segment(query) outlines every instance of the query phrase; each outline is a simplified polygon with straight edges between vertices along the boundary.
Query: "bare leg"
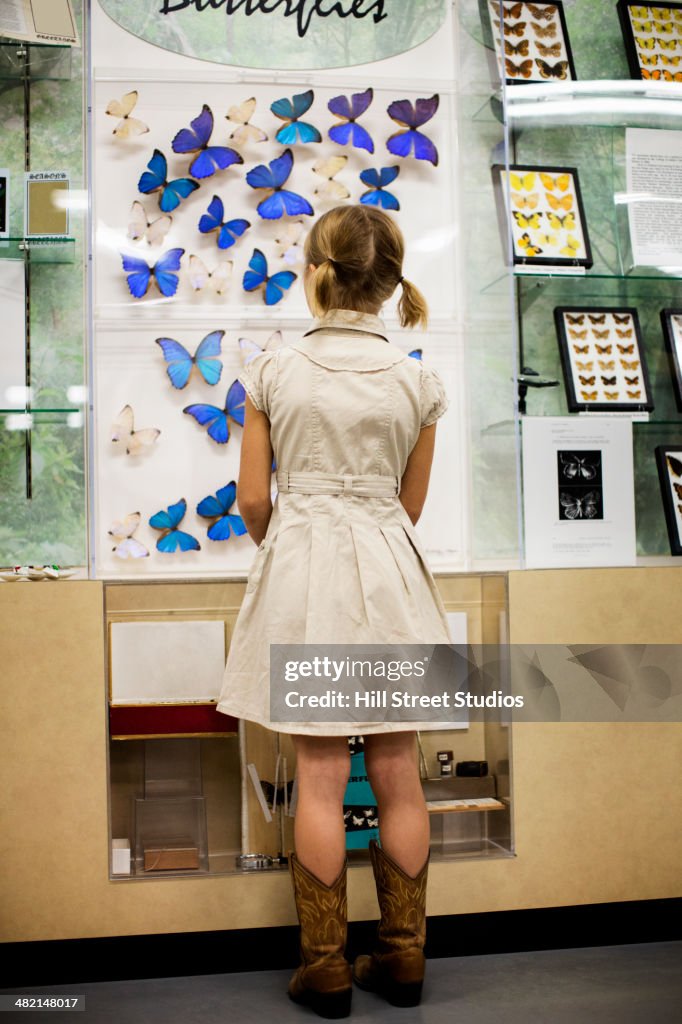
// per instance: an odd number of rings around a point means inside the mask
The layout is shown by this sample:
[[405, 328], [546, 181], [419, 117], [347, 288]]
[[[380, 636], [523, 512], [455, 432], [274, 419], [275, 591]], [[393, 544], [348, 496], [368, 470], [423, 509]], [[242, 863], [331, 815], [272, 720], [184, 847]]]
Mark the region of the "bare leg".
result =
[[343, 800], [350, 772], [350, 754], [346, 737], [326, 737], [295, 735], [293, 741], [296, 750], [298, 789], [294, 828], [295, 849], [300, 862], [325, 885], [332, 885], [341, 872], [346, 854], [343, 808]]
[[379, 826], [382, 849], [413, 879], [423, 867], [429, 852], [430, 835], [429, 818], [419, 774], [415, 731], [372, 734], [365, 736], [365, 763], [369, 780], [378, 803]]

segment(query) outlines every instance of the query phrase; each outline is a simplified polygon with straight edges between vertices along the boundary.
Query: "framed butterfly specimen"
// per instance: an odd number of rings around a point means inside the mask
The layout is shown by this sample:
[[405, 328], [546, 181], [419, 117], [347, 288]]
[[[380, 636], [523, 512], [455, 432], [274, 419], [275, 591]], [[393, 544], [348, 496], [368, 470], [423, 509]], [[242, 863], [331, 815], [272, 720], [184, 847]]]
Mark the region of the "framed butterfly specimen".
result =
[[[650, 387], [637, 309], [628, 307], [555, 307], [554, 316], [563, 371], [569, 412], [650, 411], [654, 408]], [[586, 389], [585, 358], [593, 365], [597, 362], [600, 373], [594, 375], [590, 387]], [[581, 332], [584, 343], [578, 356], [574, 339], [576, 332], [574, 325], [578, 319], [584, 325]], [[621, 347], [629, 350], [627, 359], [613, 358], [612, 353], [618, 354]], [[625, 345], [621, 339], [625, 331], [629, 340]]]
[[540, 4], [521, 2], [504, 7], [504, 24], [499, 24], [500, 6], [499, 0], [488, 0], [487, 7], [495, 49], [491, 70], [494, 87], [504, 78], [507, 84], [522, 84], [530, 82], [551, 82], [576, 80], [576, 74], [561, 0]]
[[168, 180], [167, 160], [164, 154], [156, 148], [147, 165], [147, 171], [143, 172], [138, 183], [138, 190], [144, 194], [158, 193], [159, 206], [163, 213], [173, 212], [193, 191], [199, 188], [199, 183], [191, 178], [186, 177]]
[[662, 310], [660, 315], [666, 349], [668, 355], [677, 409], [682, 413], [682, 308], [669, 308]]
[[311, 124], [300, 119], [310, 108], [314, 101], [314, 91], [310, 89], [303, 93], [295, 95], [292, 99], [284, 98], [277, 100], [271, 104], [270, 108], [273, 114], [284, 123], [277, 132], [275, 137], [278, 142], [284, 145], [290, 145], [300, 143], [319, 143], [323, 140], [318, 129]]
[[293, 168], [294, 162], [292, 150], [287, 148], [280, 156], [270, 161], [268, 165], [259, 165], [246, 173], [246, 181], [253, 189], [265, 191], [266, 195], [258, 204], [257, 211], [261, 217], [267, 220], [278, 219], [285, 215], [289, 216], [314, 215], [314, 210], [309, 201], [299, 194], [284, 188]]
[[220, 170], [224, 170], [233, 165], [243, 163], [243, 157], [235, 150], [230, 147], [210, 144], [214, 123], [213, 113], [208, 105], [204, 104], [201, 113], [190, 122], [190, 128], [181, 129], [172, 140], [172, 148], [175, 153], [184, 154], [196, 154], [189, 167], [189, 174], [195, 178], [203, 179], [211, 176]]
[[224, 249], [231, 247], [245, 232], [251, 226], [248, 220], [241, 218], [237, 218], [225, 221], [224, 206], [222, 200], [218, 195], [214, 195], [206, 211], [199, 220], [198, 228], [201, 233], [206, 234], [217, 231], [217, 248]]
[[206, 335], [197, 348], [194, 356], [178, 341], [168, 338], [157, 338], [156, 342], [161, 348], [166, 363], [167, 376], [175, 389], [185, 389], [194, 368], [208, 385], [216, 385], [220, 379], [223, 364], [220, 359], [223, 330], [216, 330]]
[[187, 501], [182, 497], [178, 502], [169, 506], [166, 510], [162, 510], [153, 515], [149, 520], [149, 525], [153, 528], [162, 532], [156, 543], [156, 549], [163, 553], [174, 553], [178, 548], [182, 551], [200, 550], [200, 545], [196, 538], [178, 528], [186, 513]]
[[132, 407], [127, 404], [121, 410], [111, 428], [111, 441], [120, 445], [125, 448], [126, 454], [136, 456], [149, 451], [160, 435], [161, 431], [155, 428], [134, 429], [134, 413]]
[[251, 292], [263, 287], [263, 298], [266, 305], [274, 305], [280, 302], [297, 278], [297, 274], [289, 270], [280, 271], [272, 275], [268, 275], [268, 263], [264, 254], [260, 249], [255, 248], [243, 278], [243, 287], [245, 291]]
[[135, 559], [149, 556], [149, 550], [133, 536], [139, 526], [141, 518], [141, 512], [134, 512], [126, 515], [122, 520], [113, 522], [107, 533], [116, 544], [112, 549], [115, 556], [120, 559], [126, 559], [131, 558]]
[[368, 189], [360, 195], [360, 203], [367, 205], [378, 206], [385, 210], [397, 211], [401, 208], [397, 197], [387, 190], [387, 186], [391, 184], [398, 176], [401, 169], [397, 166], [383, 167], [379, 169], [369, 168], [360, 172], [360, 179]]
[[120, 139], [129, 139], [149, 132], [149, 127], [139, 119], [131, 116], [138, 100], [138, 93], [136, 89], [122, 96], [121, 101], [113, 99], [106, 107], [106, 114], [119, 119], [117, 126], [113, 130], [112, 134]]
[[127, 282], [129, 291], [132, 297], [138, 299], [146, 295], [153, 280], [162, 296], [169, 298], [175, 295], [179, 282], [178, 272], [180, 268], [181, 258], [185, 251], [183, 248], [173, 248], [164, 253], [151, 267], [145, 259], [125, 254], [121, 254], [123, 268], [127, 275]]
[[229, 139], [244, 146], [250, 142], [263, 142], [269, 140], [266, 132], [250, 123], [256, 108], [257, 102], [255, 97], [251, 97], [239, 105], [234, 105], [229, 108], [226, 118], [230, 123], [238, 126], [232, 130]]
[[231, 535], [241, 536], [247, 533], [246, 527], [241, 516], [235, 512], [231, 512], [231, 508], [236, 499], [237, 486], [235, 481], [232, 481], [225, 486], [217, 490], [216, 494], [207, 496], [198, 503], [196, 511], [198, 515], [211, 521], [207, 534], [209, 539], [215, 541], [227, 541]]
[[357, 123], [357, 119], [364, 114], [373, 101], [373, 89], [369, 88], [363, 92], [354, 94], [349, 98], [343, 95], [332, 98], [328, 103], [328, 109], [340, 121], [329, 129], [329, 138], [334, 142], [340, 145], [348, 145], [365, 150], [371, 154], [374, 153], [374, 142], [366, 129]]
[[667, 69], [649, 70], [660, 63], [675, 66], [676, 59], [682, 56], [682, 7], [682, 3], [670, 3], [652, 2], [645, 6], [618, 0], [617, 6], [631, 77], [635, 79], [677, 82], [682, 81], [682, 75]]
[[512, 165], [507, 169], [500, 165], [494, 165], [492, 171], [496, 195], [498, 215], [505, 251], [511, 234], [513, 263], [519, 267], [575, 267], [577, 273], [592, 266], [592, 257], [576, 168]]
[[200, 426], [207, 428], [208, 436], [218, 444], [225, 444], [229, 439], [230, 433], [228, 420], [231, 419], [242, 427], [244, 423], [246, 391], [239, 380], [234, 380], [227, 392], [224, 408], [220, 408], [209, 404], [197, 403], [184, 407], [183, 412], [193, 417]]
[[402, 129], [390, 136], [385, 145], [391, 154], [403, 158], [411, 156], [418, 160], [427, 161], [437, 167], [439, 160], [437, 148], [430, 138], [420, 130], [436, 114], [439, 104], [439, 95], [435, 94], [428, 98], [417, 99], [414, 104], [408, 100], [396, 100], [387, 107], [388, 116]]
[[678, 556], [682, 555], [682, 442], [675, 444], [657, 446], [655, 452], [658, 472], [670, 546], [672, 554]]

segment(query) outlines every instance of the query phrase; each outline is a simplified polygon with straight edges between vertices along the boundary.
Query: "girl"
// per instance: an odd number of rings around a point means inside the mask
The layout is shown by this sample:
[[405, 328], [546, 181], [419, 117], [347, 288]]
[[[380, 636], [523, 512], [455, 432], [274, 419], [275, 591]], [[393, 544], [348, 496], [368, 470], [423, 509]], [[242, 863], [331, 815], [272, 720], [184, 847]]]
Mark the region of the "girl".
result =
[[[438, 419], [448, 405], [438, 374], [390, 343], [378, 312], [399, 284], [403, 291], [397, 308], [402, 326], [427, 325], [427, 306], [419, 290], [403, 277], [404, 239], [395, 222], [380, 209], [361, 205], [333, 208], [315, 223], [306, 240], [305, 292], [315, 320], [300, 341], [254, 359], [239, 376], [247, 395], [238, 490], [239, 509], [257, 549], [230, 647], [218, 710], [292, 735], [297, 757], [298, 795], [294, 829], [295, 849], [289, 860], [301, 933], [302, 963], [289, 984], [289, 995], [327, 1018], [348, 1016], [351, 997], [351, 967], [343, 956], [346, 939], [346, 862], [343, 800], [350, 769], [348, 735], [363, 733], [368, 777], [377, 800], [381, 845], [372, 840], [370, 850], [381, 913], [376, 951], [355, 960], [352, 975], [359, 987], [377, 990], [395, 1005], [417, 1005], [424, 975], [425, 899], [429, 849], [429, 822], [418, 769], [414, 722], [271, 722], [269, 716], [269, 644], [450, 643], [444, 608], [414, 528], [426, 498]], [[276, 462], [278, 495], [273, 509], [270, 492], [273, 452]]]

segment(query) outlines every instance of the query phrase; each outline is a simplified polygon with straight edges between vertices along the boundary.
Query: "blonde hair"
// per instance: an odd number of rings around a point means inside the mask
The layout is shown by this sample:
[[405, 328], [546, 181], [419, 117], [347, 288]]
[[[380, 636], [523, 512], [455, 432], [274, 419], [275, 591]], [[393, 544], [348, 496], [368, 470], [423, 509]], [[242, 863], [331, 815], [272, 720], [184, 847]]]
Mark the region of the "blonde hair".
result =
[[415, 285], [405, 279], [402, 272], [405, 244], [401, 230], [388, 214], [377, 208], [359, 204], [334, 207], [317, 220], [306, 238], [305, 247], [306, 263], [317, 268], [306, 278], [306, 289], [313, 314], [317, 316], [336, 308], [370, 312], [381, 306], [393, 293], [398, 284], [402, 284], [402, 293], [398, 305], [399, 320], [403, 327], [426, 326], [428, 321], [428, 307], [423, 295]]

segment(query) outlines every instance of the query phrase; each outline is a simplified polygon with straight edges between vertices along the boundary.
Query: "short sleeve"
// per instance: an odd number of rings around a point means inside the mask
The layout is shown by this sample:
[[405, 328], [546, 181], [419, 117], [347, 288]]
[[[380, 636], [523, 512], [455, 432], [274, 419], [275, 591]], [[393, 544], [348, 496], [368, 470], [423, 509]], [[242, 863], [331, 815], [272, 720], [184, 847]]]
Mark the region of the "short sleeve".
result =
[[448, 399], [441, 378], [433, 368], [421, 365], [420, 396], [421, 427], [432, 425], [448, 408]]
[[276, 361], [277, 351], [263, 353], [255, 357], [239, 373], [238, 378], [256, 409], [269, 415], [269, 401], [276, 372]]

